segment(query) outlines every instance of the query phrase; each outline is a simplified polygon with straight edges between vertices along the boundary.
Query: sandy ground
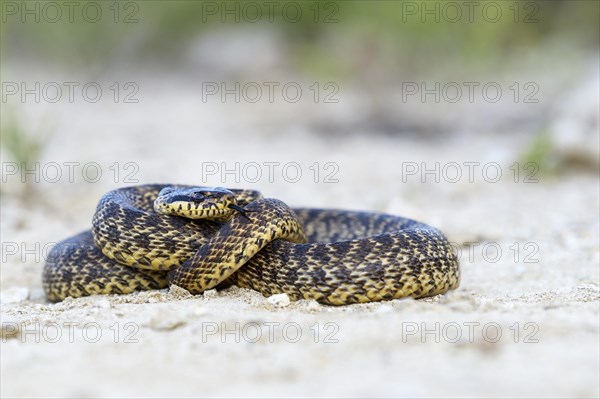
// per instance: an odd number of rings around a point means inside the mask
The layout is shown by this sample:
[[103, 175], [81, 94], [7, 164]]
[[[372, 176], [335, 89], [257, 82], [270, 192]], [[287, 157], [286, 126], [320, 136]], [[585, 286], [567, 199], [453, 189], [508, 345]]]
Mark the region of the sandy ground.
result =
[[[65, 176], [54, 184], [43, 177], [39, 183], [23, 185], [18, 177], [10, 176], [2, 198], [1, 396], [6, 397], [316, 396], [431, 397], [596, 397], [600, 396], [599, 296], [599, 185], [597, 172], [567, 169], [551, 176], [538, 173], [529, 181], [522, 164], [517, 178], [512, 167], [532, 140], [531, 135], [514, 132], [454, 135], [435, 141], [408, 135], [394, 137], [363, 132], [325, 136], [314, 133], [289, 103], [272, 116], [272, 105], [205, 104], [181, 86], [177, 98], [167, 99], [160, 90], [144, 98], [143, 105], [101, 103], [28, 110], [33, 113], [52, 112], [54, 132], [43, 153], [42, 167], [52, 162], [98, 163], [103, 173], [96, 183], [86, 182], [78, 165], [72, 184]], [[292, 205], [377, 210], [413, 217], [441, 228], [460, 250], [462, 281], [459, 289], [441, 297], [329, 308], [306, 300], [289, 304], [282, 298], [265, 298], [255, 292], [235, 287], [194, 297], [177, 289], [120, 296], [71, 299], [52, 305], [45, 300], [40, 281], [44, 255], [52, 243], [89, 227], [96, 201], [107, 190], [136, 182], [125, 179], [128, 172], [141, 183], [171, 182], [255, 187]], [[252, 184], [252, 175], [209, 175], [207, 167], [261, 164], [262, 177]], [[291, 168], [285, 176], [279, 168], [270, 182], [264, 162], [297, 163], [303, 175], [296, 183]], [[414, 166], [432, 169], [440, 161], [439, 183], [433, 175], [411, 174]], [[459, 165], [463, 177], [453, 184], [454, 171], [443, 168], [453, 162]], [[483, 166], [495, 162], [503, 176], [495, 182], [495, 166], [483, 173]], [[470, 183], [466, 162], [478, 162]], [[237, 112], [243, 116], [232, 122], [227, 116]], [[313, 163], [318, 162], [320, 173], [315, 179]], [[330, 172], [337, 181], [324, 182]], [[114, 162], [121, 175], [114, 176]], [[114, 118], [115, 110], [127, 110]]]

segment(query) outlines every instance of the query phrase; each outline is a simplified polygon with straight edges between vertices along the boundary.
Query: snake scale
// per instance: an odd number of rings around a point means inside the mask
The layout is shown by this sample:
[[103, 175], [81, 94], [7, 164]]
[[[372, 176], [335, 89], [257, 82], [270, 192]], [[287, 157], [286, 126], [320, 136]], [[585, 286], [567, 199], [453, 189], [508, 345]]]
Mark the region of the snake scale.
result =
[[60, 301], [69, 296], [76, 297], [99, 294], [124, 294], [139, 290], [160, 289], [175, 284], [197, 295], [210, 288], [232, 285], [253, 289], [266, 296], [285, 293], [293, 300], [312, 299], [324, 304], [339, 305], [387, 300], [408, 297], [425, 297], [443, 293], [458, 287], [460, 279], [459, 263], [450, 243], [438, 229], [410, 219], [381, 213], [328, 209], [292, 209], [279, 200], [264, 198], [257, 191], [216, 189], [158, 184], [121, 188], [108, 192], [99, 201], [92, 223], [92, 229], [60, 242], [50, 252], [43, 271], [43, 286], [49, 301]]

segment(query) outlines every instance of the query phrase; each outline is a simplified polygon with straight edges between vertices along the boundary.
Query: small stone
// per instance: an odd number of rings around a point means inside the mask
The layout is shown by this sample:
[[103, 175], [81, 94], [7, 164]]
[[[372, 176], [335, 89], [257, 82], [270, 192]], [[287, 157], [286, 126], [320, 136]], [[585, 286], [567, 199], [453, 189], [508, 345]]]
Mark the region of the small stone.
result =
[[163, 293], [159, 291], [148, 291], [147, 294], [147, 302], [150, 303], [156, 303], [160, 302], [164, 300], [163, 295]]
[[216, 297], [217, 297], [217, 290], [215, 289], [212, 289], [204, 291], [203, 295], [205, 299], [212, 299]]
[[13, 303], [18, 303], [28, 299], [29, 295], [29, 290], [24, 287], [14, 287], [2, 291], [0, 294], [0, 303], [4, 304]]
[[306, 306], [306, 309], [307, 311], [312, 313], [320, 311], [322, 307], [321, 306], [316, 300], [310, 300]]
[[284, 294], [278, 294], [270, 296], [267, 300], [271, 304], [276, 307], [282, 308], [286, 307], [290, 305], [290, 300], [287, 294], [283, 293]]
[[168, 296], [174, 299], [183, 299], [188, 298], [192, 296], [190, 292], [187, 290], [174, 284], [173, 284], [169, 287]]

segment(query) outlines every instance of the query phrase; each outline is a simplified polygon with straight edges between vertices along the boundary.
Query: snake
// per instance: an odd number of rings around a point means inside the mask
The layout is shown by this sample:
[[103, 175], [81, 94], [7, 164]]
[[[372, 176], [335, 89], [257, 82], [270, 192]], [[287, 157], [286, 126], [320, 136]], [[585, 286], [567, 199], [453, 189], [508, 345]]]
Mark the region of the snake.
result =
[[256, 190], [165, 184], [145, 184], [114, 189], [101, 197], [94, 213], [91, 229], [59, 242], [49, 252], [42, 273], [42, 283], [48, 300], [54, 302], [91, 295], [129, 294], [136, 291], [162, 289], [176, 284], [195, 296], [213, 288], [222, 289], [233, 285], [257, 291], [266, 297], [286, 293], [290, 300], [313, 300], [326, 305], [345, 305], [405, 298], [422, 298], [446, 293], [460, 285], [460, 269], [456, 251], [440, 230], [419, 221], [386, 213], [329, 208], [292, 208], [276, 198], [265, 198]]

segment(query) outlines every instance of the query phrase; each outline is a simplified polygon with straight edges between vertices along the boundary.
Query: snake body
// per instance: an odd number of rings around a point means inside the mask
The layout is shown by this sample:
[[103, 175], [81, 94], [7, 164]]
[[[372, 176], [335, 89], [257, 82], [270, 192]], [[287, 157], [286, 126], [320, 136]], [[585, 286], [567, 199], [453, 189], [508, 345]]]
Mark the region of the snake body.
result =
[[[233, 284], [258, 291], [266, 296], [285, 293], [293, 300], [312, 299], [324, 304], [342, 305], [411, 297], [419, 298], [443, 293], [458, 287], [460, 279], [459, 263], [450, 243], [438, 229], [411, 219], [380, 213], [327, 209], [292, 209], [279, 200], [264, 198], [258, 192], [246, 190], [231, 190], [244, 212], [236, 212], [229, 218], [210, 220], [197, 220], [157, 213], [154, 202], [167, 185], [144, 185], [114, 190], [104, 195], [97, 206], [91, 229], [61, 242], [53, 248], [44, 267], [43, 284], [48, 299], [52, 301], [95, 294], [126, 294], [137, 290], [160, 289], [174, 283], [196, 295], [207, 289]], [[175, 186], [175, 190], [189, 190], [194, 186]]]

